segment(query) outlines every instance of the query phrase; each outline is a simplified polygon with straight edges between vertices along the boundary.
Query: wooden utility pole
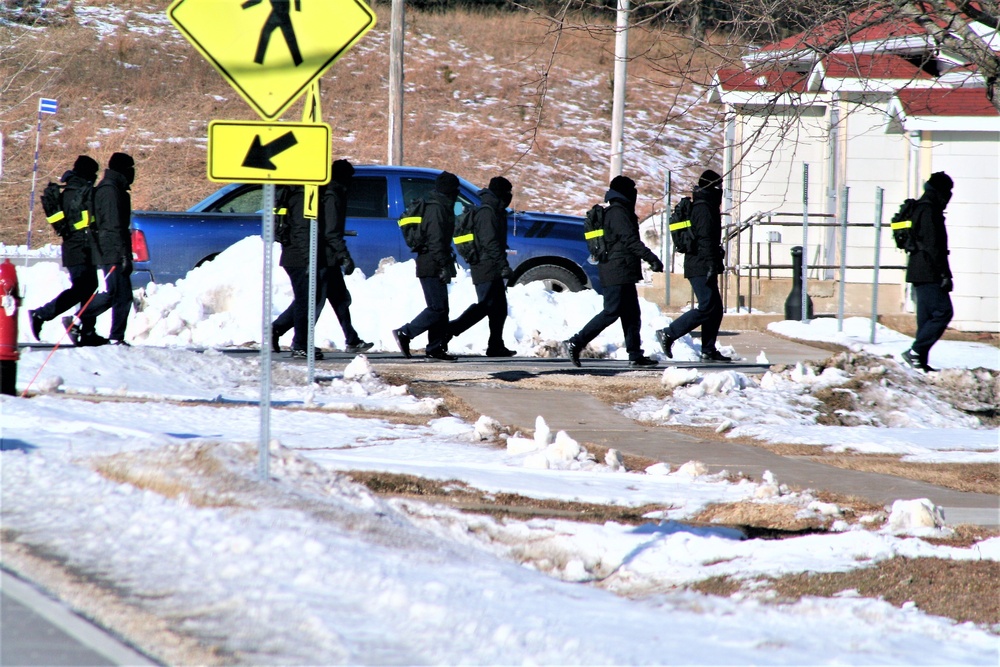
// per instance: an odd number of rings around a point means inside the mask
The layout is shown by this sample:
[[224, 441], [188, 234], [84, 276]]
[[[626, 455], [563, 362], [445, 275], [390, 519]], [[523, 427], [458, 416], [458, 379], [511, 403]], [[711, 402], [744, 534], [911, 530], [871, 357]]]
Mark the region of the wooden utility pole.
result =
[[403, 88], [404, 66], [403, 56], [405, 15], [404, 10], [404, 0], [392, 0], [390, 34], [389, 117], [388, 155], [387, 164], [392, 165], [403, 165]]
[[627, 60], [628, 54], [628, 24], [629, 0], [618, 0], [616, 27], [615, 58], [611, 139], [611, 166], [609, 180], [621, 174], [623, 165], [623, 138], [624, 112], [626, 93]]

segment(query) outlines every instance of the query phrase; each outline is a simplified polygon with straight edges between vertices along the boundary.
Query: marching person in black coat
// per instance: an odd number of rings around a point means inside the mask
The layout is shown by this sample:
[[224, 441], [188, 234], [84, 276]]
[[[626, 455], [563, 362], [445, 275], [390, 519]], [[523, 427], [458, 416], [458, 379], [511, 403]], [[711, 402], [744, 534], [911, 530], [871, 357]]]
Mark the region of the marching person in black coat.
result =
[[[351, 296], [343, 278], [344, 274], [352, 274], [355, 268], [344, 238], [347, 204], [347, 189], [355, 170], [348, 160], [337, 160], [332, 164], [331, 183], [318, 187], [317, 250], [315, 321], [319, 319], [323, 303], [328, 300], [338, 318], [345, 337], [345, 351], [352, 353], [364, 352], [374, 346], [360, 338], [353, 326], [350, 312]], [[307, 358], [308, 320], [308, 308], [309, 220], [304, 217], [304, 188], [300, 186], [285, 186], [291, 188], [288, 202], [289, 242], [283, 245], [280, 264], [289, 276], [293, 290], [293, 301], [272, 324], [272, 351], [280, 352], [279, 338], [293, 328], [292, 357]], [[323, 360], [323, 354], [316, 349], [314, 358]]]
[[[62, 248], [62, 263], [69, 273], [71, 285], [46, 304], [29, 312], [32, 334], [39, 341], [43, 324], [76, 305], [81, 309], [98, 287], [97, 273], [93, 259], [89, 237], [93, 214], [93, 188], [100, 165], [89, 156], [81, 155], [76, 160], [72, 170], [66, 172], [61, 179], [65, 185], [62, 196], [63, 209], [48, 219], [63, 237]], [[82, 345], [107, 342], [101, 337], [92, 331], [85, 337], [76, 336], [77, 344]]]
[[721, 244], [721, 206], [723, 193], [721, 176], [713, 170], [705, 170], [699, 179], [698, 185], [692, 193], [691, 228], [694, 238], [694, 246], [684, 257], [684, 275], [688, 280], [698, 301], [698, 306], [681, 315], [667, 327], [658, 331], [656, 337], [667, 357], [672, 358], [672, 342], [701, 326], [701, 360], [712, 362], [730, 362], [730, 358], [720, 353], [716, 348], [718, 333], [725, 312], [717, 279], [724, 271], [724, 251]]
[[949, 293], [953, 290], [952, 274], [948, 258], [949, 253], [944, 211], [952, 196], [953, 180], [944, 172], [935, 172], [924, 185], [924, 193], [917, 201], [913, 215], [911, 232], [916, 249], [909, 254], [905, 280], [912, 284], [917, 306], [917, 329], [915, 339], [910, 349], [901, 354], [905, 362], [916, 369], [926, 372], [935, 371], [929, 365], [929, 351], [944, 333], [953, 316], [954, 311]]
[[106, 292], [98, 293], [91, 305], [81, 316], [80, 334], [81, 340], [92, 334], [98, 316], [110, 308], [112, 319], [109, 341], [116, 345], [128, 345], [124, 340], [128, 317], [132, 302], [132, 291], [131, 276], [133, 259], [130, 228], [131, 208], [130, 187], [135, 177], [134, 159], [126, 153], [116, 152], [111, 156], [104, 177], [94, 190], [95, 222], [91, 235], [95, 263], [100, 267], [105, 276]]
[[398, 346], [406, 358], [411, 358], [410, 343], [413, 338], [428, 331], [428, 343], [425, 356], [445, 361], [455, 361], [456, 357], [447, 352], [449, 321], [448, 284], [457, 274], [454, 256], [451, 245], [455, 227], [455, 205], [459, 191], [459, 180], [454, 174], [444, 171], [436, 178], [434, 190], [426, 197], [426, 204], [421, 225], [426, 236], [426, 244], [418, 250], [416, 261], [416, 275], [420, 281], [427, 307], [409, 323], [392, 332]]
[[512, 200], [512, 184], [506, 178], [499, 176], [491, 179], [488, 188], [481, 190], [479, 194], [482, 206], [473, 213], [473, 225], [476, 247], [478, 254], [477, 261], [470, 263], [471, 276], [476, 289], [478, 301], [470, 306], [455, 320], [449, 323], [449, 338], [461, 334], [486, 317], [489, 325], [489, 336], [486, 353], [488, 357], [513, 357], [515, 352], [505, 347], [503, 340], [503, 329], [507, 314], [506, 281], [512, 274], [507, 258], [507, 208]]
[[564, 343], [574, 366], [580, 367], [580, 352], [605, 329], [617, 320], [621, 320], [630, 366], [641, 367], [657, 366], [657, 361], [644, 356], [640, 339], [641, 320], [636, 283], [642, 279], [641, 261], [646, 261], [655, 273], [665, 269], [659, 258], [642, 243], [638, 229], [638, 219], [635, 212], [637, 193], [635, 182], [625, 176], [616, 176], [604, 198], [609, 204], [604, 217], [604, 236], [608, 250], [607, 260], [598, 265], [604, 300], [604, 309], [590, 320], [583, 329]]

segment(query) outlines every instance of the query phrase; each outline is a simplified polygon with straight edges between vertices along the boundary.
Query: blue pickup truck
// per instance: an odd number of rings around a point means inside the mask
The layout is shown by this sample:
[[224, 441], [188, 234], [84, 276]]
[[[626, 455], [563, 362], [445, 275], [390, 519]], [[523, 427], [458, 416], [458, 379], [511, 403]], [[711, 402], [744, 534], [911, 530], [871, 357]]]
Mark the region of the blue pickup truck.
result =
[[[232, 184], [224, 187], [184, 212], [134, 211], [131, 220], [134, 261], [133, 284], [138, 287], [150, 282], [169, 283], [185, 277], [188, 271], [212, 259], [231, 245], [249, 236], [261, 234], [262, 187], [254, 184]], [[427, 195], [441, 170], [424, 168], [366, 165], [357, 167], [349, 190], [347, 220], [348, 246], [357, 265], [368, 276], [372, 275], [383, 258], [391, 257], [402, 262], [414, 257], [404, 242], [397, 223], [408, 201]], [[586, 288], [600, 289], [596, 266], [588, 262], [589, 254], [583, 236], [583, 218], [567, 215], [514, 211], [509, 216], [509, 260], [514, 273], [510, 284], [543, 281], [552, 291], [576, 291]], [[460, 192], [455, 212], [479, 203], [478, 188], [460, 178]]]

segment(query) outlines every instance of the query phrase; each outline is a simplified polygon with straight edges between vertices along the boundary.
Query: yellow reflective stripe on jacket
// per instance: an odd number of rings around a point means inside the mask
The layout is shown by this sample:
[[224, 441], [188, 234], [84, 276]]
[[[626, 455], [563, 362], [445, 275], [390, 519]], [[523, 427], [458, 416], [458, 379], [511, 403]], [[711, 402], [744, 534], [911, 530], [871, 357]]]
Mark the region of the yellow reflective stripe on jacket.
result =
[[595, 238], [604, 236], [604, 229], [598, 229], [586, 232], [585, 231], [584, 237], [585, 235], [585, 240], [590, 240]]
[[691, 226], [690, 220], [683, 221], [679, 221], [675, 223], [671, 223], [669, 226], [669, 231], [672, 232], [687, 228]]
[[54, 224], [64, 219], [65, 215], [62, 211], [58, 211], [58, 212], [52, 215], [47, 217], [47, 221], [51, 224]]
[[403, 217], [405, 218], [400, 218], [398, 223], [400, 227], [413, 224], [420, 224], [422, 221], [422, 217]]
[[891, 230], [907, 229], [912, 227], [912, 221], [908, 220], [902, 220], [904, 221], [891, 222]]
[[464, 235], [453, 238], [453, 242], [456, 244], [472, 242], [475, 236], [471, 233], [468, 234]]
[[85, 229], [89, 226], [90, 222], [90, 216], [89, 211], [85, 210], [81, 212], [81, 216], [79, 220], [73, 226], [75, 230]]
[[276, 208], [271, 211], [273, 211], [273, 215], [286, 215], [288, 211], [287, 212], [287, 208], [281, 207], [283, 208]]

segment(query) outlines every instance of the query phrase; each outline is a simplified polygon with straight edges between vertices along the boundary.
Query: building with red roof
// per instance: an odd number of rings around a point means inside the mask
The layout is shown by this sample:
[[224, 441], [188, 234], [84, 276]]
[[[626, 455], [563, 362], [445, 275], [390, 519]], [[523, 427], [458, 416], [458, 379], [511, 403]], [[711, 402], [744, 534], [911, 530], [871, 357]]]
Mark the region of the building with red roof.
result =
[[[975, 64], [939, 47], [923, 27], [875, 7], [748, 52], [739, 65], [719, 69], [714, 75], [711, 100], [723, 107], [726, 137], [726, 203], [734, 223], [758, 218], [763, 232], [776, 231], [784, 238], [768, 248], [774, 257], [786, 258], [792, 246], [808, 244], [806, 256], [810, 277], [837, 282], [842, 258], [852, 267], [874, 263], [876, 202], [881, 191], [883, 228], [904, 199], [920, 197], [929, 174], [945, 170], [955, 181], [955, 191], [946, 213], [955, 284], [953, 328], [1000, 332], [1000, 115], [986, 96], [986, 82]], [[883, 270], [878, 278], [883, 287], [898, 287], [894, 303], [880, 303], [883, 312], [912, 312], [913, 307], [902, 270]], [[905, 265], [906, 259], [886, 229], [880, 233], [881, 265]], [[995, 30], [965, 17], [971, 28], [999, 53], [1000, 39]], [[851, 228], [844, 249], [838, 226], [823, 227], [821, 223], [838, 222], [846, 209], [849, 223], [869, 223], [868, 227]], [[757, 252], [745, 232], [729, 256], [753, 257]], [[765, 222], [800, 220], [806, 210], [816, 227], [768, 227]], [[849, 269], [846, 282], [871, 284], [874, 272], [869, 269]], [[769, 235], [757, 231], [754, 245]]]

